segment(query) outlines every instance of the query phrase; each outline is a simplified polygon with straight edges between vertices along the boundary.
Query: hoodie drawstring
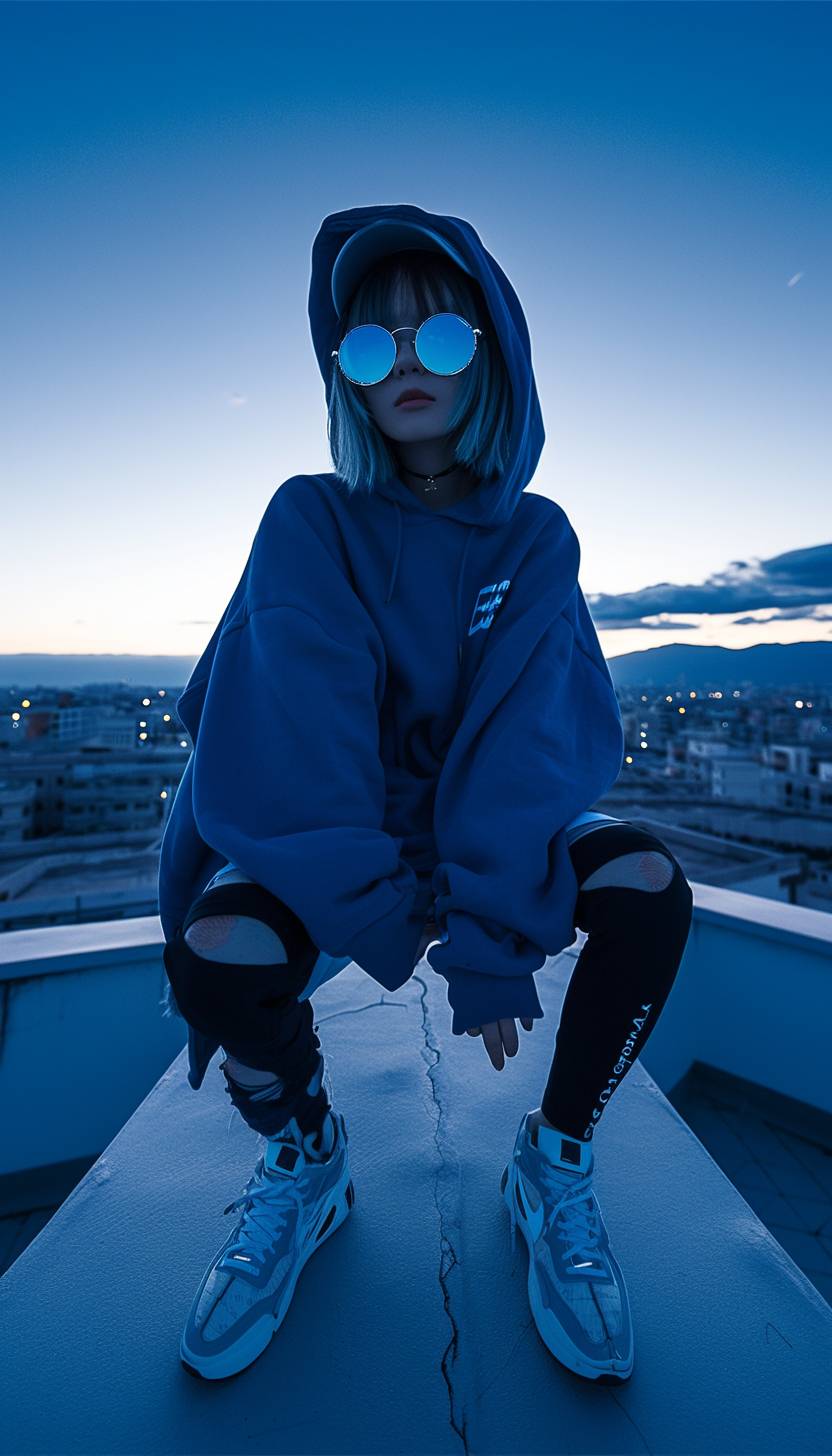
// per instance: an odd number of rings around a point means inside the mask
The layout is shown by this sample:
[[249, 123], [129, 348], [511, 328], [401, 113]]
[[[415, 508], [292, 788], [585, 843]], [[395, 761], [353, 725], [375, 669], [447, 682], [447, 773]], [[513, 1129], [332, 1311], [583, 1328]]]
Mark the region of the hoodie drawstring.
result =
[[389, 603], [392, 598], [397, 575], [402, 546], [402, 515], [400, 503], [396, 500], [394, 503], [396, 509], [397, 519], [397, 542], [386, 599], [384, 603]]
[[[461, 626], [461, 604], [462, 586], [468, 553], [476, 526], [476, 524], [470, 524], [461, 560], [457, 587], [455, 624], [460, 662], [462, 657]], [[402, 509], [399, 501], [394, 501], [397, 523], [397, 539], [385, 604], [392, 600], [396, 584], [403, 540]]]
[[459, 663], [462, 661], [462, 631], [461, 604], [462, 586], [468, 552], [471, 544], [476, 526], [472, 524], [469, 529], [461, 560], [457, 589], [456, 610], [456, 621]]

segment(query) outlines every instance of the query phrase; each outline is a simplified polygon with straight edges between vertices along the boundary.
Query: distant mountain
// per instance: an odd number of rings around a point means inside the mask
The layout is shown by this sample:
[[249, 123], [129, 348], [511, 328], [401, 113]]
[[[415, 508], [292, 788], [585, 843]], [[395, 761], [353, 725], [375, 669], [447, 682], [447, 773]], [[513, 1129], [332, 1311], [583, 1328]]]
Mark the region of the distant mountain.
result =
[[40, 686], [52, 688], [73, 688], [94, 684], [117, 683], [152, 688], [176, 689], [184, 686], [199, 655], [193, 656], [111, 654], [70, 654], [23, 653], [19, 654], [0, 654], [0, 687], [31, 691]]
[[[743, 649], [674, 643], [607, 658], [616, 687], [729, 688], [751, 685], [801, 691], [832, 686], [832, 642], [811, 642], [760, 644]], [[118, 683], [149, 689], [182, 689], [190, 674], [198, 656], [87, 654], [0, 654], [0, 688], [31, 692], [38, 687], [69, 688], [108, 683]]]
[[673, 643], [607, 658], [616, 688], [644, 686], [679, 688], [728, 689], [746, 686], [767, 687], [807, 692], [812, 688], [829, 690], [832, 685], [832, 642], [812, 641], [808, 642], [760, 644], [743, 649], [731, 649], [718, 646]]

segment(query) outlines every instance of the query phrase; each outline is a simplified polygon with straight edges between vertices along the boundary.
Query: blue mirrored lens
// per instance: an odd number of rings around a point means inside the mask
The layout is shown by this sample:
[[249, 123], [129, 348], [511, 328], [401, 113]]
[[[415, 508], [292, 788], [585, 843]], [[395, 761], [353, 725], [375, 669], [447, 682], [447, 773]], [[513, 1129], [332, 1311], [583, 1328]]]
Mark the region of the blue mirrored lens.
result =
[[391, 334], [380, 326], [371, 324], [357, 326], [348, 333], [340, 347], [338, 357], [340, 366], [347, 377], [356, 383], [367, 385], [379, 382], [386, 378], [393, 366], [396, 356], [396, 344]]
[[430, 372], [441, 375], [451, 375], [459, 372], [470, 363], [476, 349], [476, 338], [472, 328], [466, 321], [457, 315], [449, 313], [436, 314], [422, 324], [416, 336], [415, 347], [420, 361]]
[[[440, 313], [426, 320], [417, 331], [414, 344], [418, 359], [431, 373], [448, 376], [458, 373], [470, 363], [476, 349], [476, 336], [471, 326], [459, 316], [451, 313]], [[358, 325], [350, 331], [341, 344], [338, 355], [340, 367], [347, 377], [357, 384], [368, 385], [380, 382], [388, 376], [396, 360], [397, 348], [393, 336], [379, 324]]]

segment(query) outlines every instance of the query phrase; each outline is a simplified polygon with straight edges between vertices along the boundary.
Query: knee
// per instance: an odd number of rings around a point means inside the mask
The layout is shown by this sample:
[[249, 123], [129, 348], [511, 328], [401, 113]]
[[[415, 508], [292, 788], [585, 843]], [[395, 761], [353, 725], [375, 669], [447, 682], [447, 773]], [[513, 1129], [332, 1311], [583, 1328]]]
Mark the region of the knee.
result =
[[637, 891], [627, 901], [634, 924], [646, 925], [648, 919], [652, 924], [682, 928], [687, 935], [693, 912], [693, 892], [678, 861], [666, 844], [656, 835], [628, 825], [626, 835], [618, 835], [617, 853], [613, 853], [595, 868], [580, 884], [580, 892], [608, 889]]
[[164, 945], [163, 962], [180, 1013], [189, 1024], [206, 1036], [221, 1042], [228, 1037], [256, 1041], [275, 1035], [281, 1020], [290, 1011], [292, 998], [289, 987], [281, 987], [276, 966], [242, 965], [238, 966], [211, 959], [191, 949], [180, 926], [172, 938]]
[[652, 836], [645, 835], [643, 845], [635, 845], [633, 836], [629, 836], [627, 850], [614, 855], [598, 866], [581, 883], [581, 890], [591, 890], [604, 887], [628, 888], [653, 894], [664, 892], [673, 884], [684, 878], [677, 861], [670, 851]]
[[[642, 872], [646, 878], [655, 880], [650, 887], [655, 893], [651, 897], [651, 905], [657, 913], [656, 918], [671, 938], [686, 941], [693, 917], [693, 894], [692, 889], [677, 859], [662, 841], [651, 835], [652, 846], [645, 848], [641, 857], [643, 862]], [[661, 861], [661, 870], [654, 869], [654, 863]]]
[[246, 1044], [289, 1039], [297, 1032], [302, 1004], [296, 998], [307, 982], [318, 951], [298, 916], [284, 902], [253, 881], [220, 883], [209, 887], [197, 897], [163, 952], [164, 965], [181, 1015], [197, 1030], [223, 1044], [230, 1039]]
[[657, 835], [645, 833], [645, 843], [640, 855], [640, 873], [646, 886], [653, 892], [661, 892], [660, 897], [662, 903], [677, 920], [684, 920], [689, 924], [692, 916], [693, 902], [692, 890], [679, 862], [667, 845]]
[[185, 932], [185, 941], [198, 955], [225, 963], [238, 964], [272, 964], [285, 963], [288, 959], [286, 949], [277, 933], [262, 922], [250, 916], [226, 915], [207, 915], [193, 922]]
[[666, 882], [661, 888], [670, 888], [675, 902], [680, 912], [685, 911], [689, 920], [691, 916], [693, 907], [693, 892], [679, 862], [668, 847], [657, 836], [651, 835], [653, 847], [645, 852], [651, 857], [663, 859], [669, 867]]

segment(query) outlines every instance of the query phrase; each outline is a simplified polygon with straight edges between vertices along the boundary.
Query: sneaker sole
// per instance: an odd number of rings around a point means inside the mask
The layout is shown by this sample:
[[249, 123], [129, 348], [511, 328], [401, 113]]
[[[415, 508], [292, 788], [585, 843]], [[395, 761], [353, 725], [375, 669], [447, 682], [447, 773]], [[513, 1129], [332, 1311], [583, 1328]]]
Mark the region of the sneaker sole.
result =
[[295, 1268], [290, 1282], [282, 1296], [282, 1308], [278, 1314], [266, 1313], [250, 1327], [236, 1344], [216, 1356], [195, 1355], [186, 1345], [184, 1332], [180, 1344], [180, 1361], [186, 1372], [200, 1379], [213, 1380], [226, 1379], [247, 1369], [266, 1349], [285, 1318], [292, 1301], [299, 1277], [309, 1259], [346, 1219], [354, 1204], [355, 1194], [353, 1181], [351, 1177], [341, 1196], [336, 1193], [334, 1202], [315, 1239], [309, 1244]]
[[[523, 1219], [517, 1215], [516, 1224], [523, 1236], [529, 1260], [528, 1282], [527, 1286], [529, 1303], [540, 1338], [551, 1354], [571, 1372], [599, 1384], [616, 1385], [626, 1382], [631, 1376], [634, 1365], [634, 1355], [627, 1361], [619, 1360], [594, 1362], [578, 1349], [552, 1313], [543, 1305], [534, 1271], [534, 1259]], [[512, 1211], [511, 1190], [508, 1186], [509, 1169], [506, 1165], [501, 1176], [500, 1189], [507, 1208]]]

